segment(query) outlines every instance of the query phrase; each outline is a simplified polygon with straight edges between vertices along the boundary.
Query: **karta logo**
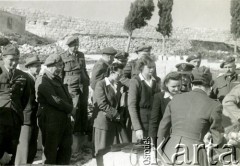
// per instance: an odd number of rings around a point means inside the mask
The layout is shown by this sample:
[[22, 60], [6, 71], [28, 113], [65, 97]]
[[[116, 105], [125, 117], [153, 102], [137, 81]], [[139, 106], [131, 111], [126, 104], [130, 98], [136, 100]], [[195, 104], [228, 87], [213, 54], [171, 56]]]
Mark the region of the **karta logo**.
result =
[[[239, 162], [236, 157], [240, 155], [240, 154], [237, 154], [236, 147], [230, 144], [225, 144], [221, 147], [223, 148], [218, 148], [218, 145], [214, 144], [210, 144], [206, 145], [202, 144], [194, 144], [192, 145], [193, 151], [192, 149], [193, 154], [193, 158], [189, 160], [189, 152], [188, 148], [190, 148], [184, 144], [176, 144], [175, 148], [177, 153], [173, 153], [172, 156], [167, 156], [164, 152], [163, 147], [166, 141], [165, 139], [164, 139], [157, 148], [157, 152], [160, 157], [160, 162], [161, 160], [162, 164], [167, 164], [174, 165], [172, 164], [180, 165], [184, 164], [199, 165], [199, 160], [198, 158], [200, 149], [205, 149], [209, 164], [215, 165], [219, 162], [224, 165], [234, 164], [238, 164]], [[178, 156], [183, 156], [183, 160], [178, 160]], [[230, 156], [230, 160], [229, 161], [229, 157], [226, 156]]]

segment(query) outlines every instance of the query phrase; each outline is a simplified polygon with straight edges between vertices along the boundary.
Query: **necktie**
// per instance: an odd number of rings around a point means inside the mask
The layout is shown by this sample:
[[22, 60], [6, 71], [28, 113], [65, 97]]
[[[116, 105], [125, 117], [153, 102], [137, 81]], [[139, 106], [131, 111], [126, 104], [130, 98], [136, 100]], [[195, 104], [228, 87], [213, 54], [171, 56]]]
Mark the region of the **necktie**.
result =
[[9, 75], [10, 81], [12, 78], [13, 74], [13, 70], [11, 68], [9, 71]]

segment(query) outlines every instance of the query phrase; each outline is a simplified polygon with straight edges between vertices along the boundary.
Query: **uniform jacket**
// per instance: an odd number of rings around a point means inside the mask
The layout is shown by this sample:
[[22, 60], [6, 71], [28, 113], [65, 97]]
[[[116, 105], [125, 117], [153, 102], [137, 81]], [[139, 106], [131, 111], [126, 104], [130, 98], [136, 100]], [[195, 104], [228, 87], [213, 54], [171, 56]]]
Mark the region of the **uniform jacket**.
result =
[[[209, 98], [205, 92], [200, 89], [195, 89], [192, 91], [177, 95], [171, 100], [167, 106], [162, 120], [161, 120], [158, 132], [158, 144], [162, 142], [163, 138], [167, 138], [171, 127], [171, 132], [170, 137], [164, 148], [163, 147], [164, 156], [170, 159], [176, 151], [175, 146], [178, 144], [184, 144], [188, 147], [189, 153], [189, 160], [193, 160], [193, 144], [203, 144], [203, 138], [209, 130], [212, 135], [213, 139], [213, 143], [218, 145], [222, 143], [223, 139], [222, 135], [223, 129], [221, 124], [222, 120], [222, 107], [220, 103]], [[199, 159], [200, 165], [207, 165], [206, 150], [201, 150], [198, 155]], [[180, 160], [183, 161], [181, 157], [181, 155]]]
[[[129, 87], [130, 81], [130, 79], [138, 75], [140, 72], [137, 68], [136, 66], [138, 59], [134, 59], [136, 60], [133, 60], [127, 63], [123, 71], [123, 76], [120, 81], [121, 81], [122, 84], [128, 87]], [[155, 69], [155, 70], [153, 74], [154, 78], [159, 82], [161, 81], [159, 77], [157, 77], [156, 68]]]
[[240, 79], [239, 75], [235, 73], [232, 77], [228, 78], [225, 74], [220, 76], [214, 81], [214, 85], [213, 85], [211, 94], [211, 98], [215, 99], [219, 99], [220, 102], [222, 102], [222, 101], [226, 95], [230, 92], [232, 88], [239, 84], [240, 84]]
[[24, 72], [20, 70], [16, 69], [15, 70], [11, 79], [10, 80], [9, 74], [5, 67], [1, 64], [0, 67], [0, 108], [10, 108], [14, 110], [19, 116], [23, 123], [23, 124], [30, 125], [31, 123], [31, 107], [30, 96], [30, 84], [28, 75]]
[[103, 79], [109, 75], [110, 73], [109, 66], [103, 59], [99, 59], [94, 66], [92, 70], [92, 73], [90, 83], [91, 88], [94, 90], [97, 82]]
[[43, 75], [38, 77], [35, 84], [36, 96], [37, 101], [39, 104], [39, 108], [37, 116], [38, 115], [39, 115], [44, 111], [61, 112], [66, 114], [70, 114], [71, 113], [73, 108], [72, 101], [71, 97], [68, 91], [66, 86], [62, 84], [60, 77], [56, 76], [55, 76], [48, 71], [46, 69]]
[[94, 111], [97, 115], [96, 114], [96, 118], [94, 121], [94, 127], [97, 128], [105, 130], [113, 130], [115, 125], [116, 125], [115, 119], [118, 114], [119, 101], [121, 96], [120, 92], [118, 92], [116, 93], [112, 87], [106, 83], [105, 79], [99, 81], [96, 86], [95, 89], [94, 94], [95, 102], [96, 100]]
[[230, 126], [235, 123], [239, 121], [237, 120], [240, 119], [240, 85], [238, 85], [234, 87], [225, 97], [222, 104], [223, 104], [223, 117], [224, 121], [223, 122], [223, 126], [226, 127]]
[[85, 85], [89, 85], [89, 77], [86, 68], [85, 57], [83, 53], [78, 51], [77, 51], [72, 54], [67, 51], [62, 54], [61, 55], [62, 58], [64, 63], [63, 74], [64, 77], [66, 74], [66, 72], [79, 71], [80, 81], [79, 81], [80, 83]]
[[154, 97], [151, 113], [149, 124], [149, 136], [152, 137], [157, 137], [158, 128], [161, 120], [163, 116], [167, 105], [171, 100], [169, 97], [163, 97], [165, 96], [165, 92], [159, 92], [155, 94]]
[[128, 105], [129, 113], [131, 118], [133, 129], [134, 130], [140, 130], [140, 129], [144, 130], [148, 130], [149, 125], [150, 113], [152, 106], [153, 98], [154, 94], [158, 91], [157, 86], [156, 80], [154, 78], [153, 80], [152, 87], [148, 86], [143, 79], [142, 81], [139, 76], [135, 76], [137, 77], [132, 78], [130, 82], [129, 92], [128, 101]]

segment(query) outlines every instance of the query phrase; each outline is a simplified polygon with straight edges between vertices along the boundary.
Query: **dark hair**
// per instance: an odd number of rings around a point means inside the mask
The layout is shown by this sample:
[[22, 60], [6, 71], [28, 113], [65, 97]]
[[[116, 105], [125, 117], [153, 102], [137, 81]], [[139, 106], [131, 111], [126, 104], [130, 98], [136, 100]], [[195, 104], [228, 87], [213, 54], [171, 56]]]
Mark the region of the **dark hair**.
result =
[[155, 60], [153, 59], [154, 58], [148, 55], [145, 55], [143, 56], [139, 59], [137, 60], [136, 65], [137, 70], [139, 70], [141, 72], [144, 66], [149, 66], [154, 63], [155, 63]]
[[110, 73], [113, 73], [119, 70], [119, 69], [123, 69], [124, 67], [124, 65], [120, 63], [113, 63], [112, 65], [111, 63], [110, 69]]
[[168, 89], [166, 85], [170, 80], [177, 80], [175, 81], [181, 80], [181, 74], [179, 72], [173, 71], [175, 72], [171, 72], [166, 75], [163, 81], [163, 85], [162, 89], [165, 91], [168, 91]]

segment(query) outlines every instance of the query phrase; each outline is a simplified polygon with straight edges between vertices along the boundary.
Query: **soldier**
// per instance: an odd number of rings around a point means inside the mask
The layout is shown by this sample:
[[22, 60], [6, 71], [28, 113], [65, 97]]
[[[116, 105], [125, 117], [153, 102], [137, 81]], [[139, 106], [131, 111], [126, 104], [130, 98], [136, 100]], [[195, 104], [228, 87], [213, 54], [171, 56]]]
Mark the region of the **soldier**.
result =
[[186, 92], [191, 91], [191, 79], [192, 73], [191, 73], [194, 67], [194, 65], [187, 63], [179, 63], [181, 64], [177, 64], [176, 67], [179, 74], [180, 72], [181, 76], [181, 87], [180, 91], [182, 92]]
[[214, 82], [210, 96], [214, 99], [218, 99], [221, 103], [224, 98], [231, 90], [234, 87], [240, 83], [240, 79], [239, 75], [235, 72], [236, 69], [235, 58], [231, 56], [227, 56], [224, 61], [220, 64], [220, 68], [224, 68], [226, 71], [226, 73], [217, 77], [215, 81]]
[[[146, 44], [144, 43], [142, 44], [136, 48], [136, 51], [135, 51], [138, 55], [137, 59], [131, 61], [127, 63], [124, 69], [123, 76], [120, 80], [122, 84], [128, 87], [129, 87], [129, 85], [130, 79], [134, 77], [135, 76], [136, 76], [141, 72], [137, 70], [136, 65], [136, 64], [138, 60], [139, 59], [143, 56], [150, 56], [152, 47], [148, 45], [144, 45]], [[153, 74], [154, 78], [159, 82], [161, 81], [159, 77], [157, 77], [156, 72], [156, 67], [155, 70]], [[159, 86], [160, 88], [160, 85]]]
[[186, 60], [186, 62], [190, 63], [190, 64], [194, 65], [195, 69], [196, 68], [200, 67], [201, 63], [201, 58], [202, 60], [201, 53], [196, 53], [198, 54], [193, 54], [188, 56]]
[[63, 65], [60, 55], [52, 54], [46, 59], [45, 64], [48, 67], [44, 70], [44, 74], [38, 77], [35, 84], [36, 96], [37, 101], [39, 104], [37, 115], [38, 119], [38, 123], [42, 134], [42, 141], [44, 149], [44, 155], [46, 158], [44, 164], [68, 165], [70, 161], [71, 156], [72, 136], [72, 127], [71, 120], [72, 116], [76, 111], [72, 103], [72, 99], [68, 91], [67, 87], [65, 87], [59, 75], [62, 70]]
[[15, 165], [25, 164], [29, 163], [29, 164], [33, 163], [35, 157], [37, 152], [37, 142], [38, 134], [39, 130], [37, 124], [37, 120], [36, 113], [37, 115], [38, 103], [34, 100], [36, 99], [35, 94], [35, 80], [41, 69], [41, 63], [38, 57], [39, 56], [33, 56], [28, 58], [27, 57], [25, 66], [28, 70], [26, 72], [29, 76], [31, 92], [32, 112], [31, 117], [31, 121], [32, 123], [30, 127], [31, 127], [29, 134], [30, 135], [22, 134], [27, 132], [24, 131], [25, 128], [22, 128], [19, 141], [20, 142], [17, 149], [17, 153], [15, 161]]
[[66, 43], [69, 47], [68, 51], [62, 54], [61, 55], [62, 58], [64, 63], [63, 71], [63, 75], [64, 83], [68, 85], [68, 90], [72, 97], [73, 104], [76, 109], [76, 114], [73, 116], [75, 121], [73, 135], [73, 144], [72, 148], [74, 156], [75, 154], [76, 156], [79, 150], [80, 142], [79, 138], [80, 139], [87, 131], [88, 117], [88, 108], [87, 110], [88, 103], [89, 87], [88, 89], [89, 83], [89, 77], [86, 68], [85, 57], [83, 53], [78, 51], [79, 43], [79, 38], [75, 36], [76, 37], [70, 37]]
[[18, 64], [19, 60], [19, 50], [15, 46], [11, 45], [6, 45], [2, 50], [3, 63], [0, 67], [0, 159], [6, 151], [8, 154], [12, 154], [11, 161], [7, 164], [14, 165], [14, 162], [21, 129], [25, 128], [28, 135], [31, 123], [31, 109], [30, 94], [31, 96], [30, 88], [30, 84], [28, 75], [24, 72], [15, 68]]
[[101, 80], [107, 76], [109, 76], [109, 71], [110, 73], [109, 67], [112, 63], [114, 61], [114, 57], [117, 53], [117, 51], [112, 47], [108, 47], [101, 50], [102, 57], [97, 61], [92, 70], [91, 83], [90, 85], [93, 90], [94, 90], [97, 82]]

